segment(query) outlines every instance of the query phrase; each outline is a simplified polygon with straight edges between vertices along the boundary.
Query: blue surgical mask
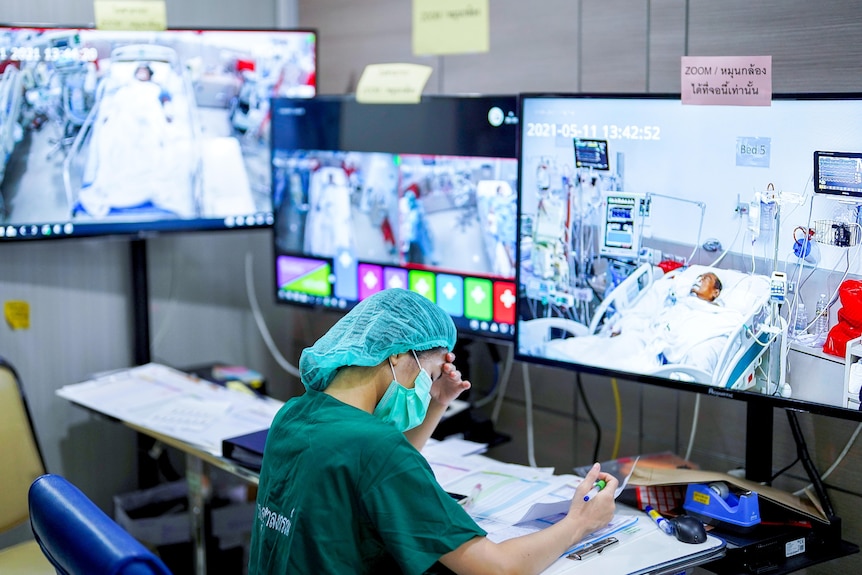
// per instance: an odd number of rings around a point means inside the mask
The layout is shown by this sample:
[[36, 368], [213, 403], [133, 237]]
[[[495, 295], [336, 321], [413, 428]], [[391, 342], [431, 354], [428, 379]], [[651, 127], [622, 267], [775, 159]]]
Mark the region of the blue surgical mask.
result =
[[420, 364], [414, 350], [413, 355], [420, 367], [420, 371], [414, 382], [414, 387], [409, 389], [399, 384], [390, 359], [390, 365], [393, 375], [393, 379], [383, 396], [372, 414], [384, 422], [393, 424], [399, 431], [404, 432], [421, 424], [426, 415], [428, 406], [431, 398], [430, 393], [432, 382], [429, 374]]

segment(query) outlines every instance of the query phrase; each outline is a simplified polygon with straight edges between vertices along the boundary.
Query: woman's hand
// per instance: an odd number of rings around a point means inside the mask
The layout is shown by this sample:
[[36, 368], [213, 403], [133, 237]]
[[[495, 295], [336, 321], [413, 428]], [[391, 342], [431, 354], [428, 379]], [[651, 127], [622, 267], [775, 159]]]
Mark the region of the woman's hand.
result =
[[[576, 490], [567, 515], [567, 519], [572, 519], [576, 525], [583, 529], [581, 537], [606, 526], [613, 518], [615, 507], [614, 495], [618, 486], [618, 481], [613, 475], [601, 472], [599, 463], [595, 463]], [[588, 501], [584, 501], [584, 497], [599, 479], [605, 480], [605, 487]]]
[[431, 390], [431, 398], [444, 406], [447, 406], [462, 393], [471, 388], [471, 383], [461, 379], [461, 373], [454, 364], [455, 356], [452, 352], [448, 352], [445, 357], [440, 377], [433, 382]]

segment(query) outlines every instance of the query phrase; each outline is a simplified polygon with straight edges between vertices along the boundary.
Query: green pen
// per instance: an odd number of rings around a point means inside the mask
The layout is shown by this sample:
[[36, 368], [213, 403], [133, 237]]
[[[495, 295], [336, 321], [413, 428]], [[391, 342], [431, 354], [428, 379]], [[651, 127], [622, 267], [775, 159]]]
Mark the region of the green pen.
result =
[[601, 480], [596, 481], [591, 489], [584, 497], [584, 501], [588, 501], [597, 495], [599, 491], [600, 491], [605, 487], [606, 483], [605, 481], [600, 479]]

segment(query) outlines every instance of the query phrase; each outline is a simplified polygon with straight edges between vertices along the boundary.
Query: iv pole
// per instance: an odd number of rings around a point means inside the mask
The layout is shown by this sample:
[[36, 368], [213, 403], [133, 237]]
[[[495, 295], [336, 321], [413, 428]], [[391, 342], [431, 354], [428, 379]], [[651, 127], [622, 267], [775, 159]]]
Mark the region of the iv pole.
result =
[[[702, 230], [705, 217], [705, 212], [706, 206], [705, 202], [693, 200], [685, 198], [657, 193], [647, 192], [645, 196], [645, 202], [650, 205], [652, 198], [662, 198], [695, 205], [700, 208], [700, 218], [697, 236], [693, 251], [686, 261], [686, 265], [690, 265], [694, 256], [700, 245]], [[643, 230], [644, 226], [640, 226], [640, 232], [639, 245], [643, 246]]]

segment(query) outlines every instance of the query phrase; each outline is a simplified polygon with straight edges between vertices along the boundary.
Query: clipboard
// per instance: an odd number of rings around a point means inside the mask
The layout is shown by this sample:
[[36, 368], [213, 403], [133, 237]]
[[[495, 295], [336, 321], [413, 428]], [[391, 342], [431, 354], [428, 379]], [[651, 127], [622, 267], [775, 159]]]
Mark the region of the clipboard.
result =
[[580, 558], [565, 556], [555, 562], [543, 572], [543, 575], [574, 575], [585, 574], [594, 575], [597, 571], [605, 575], [669, 575], [681, 573], [688, 568], [719, 559], [725, 555], [725, 541], [713, 535], [708, 534], [706, 542], [699, 544], [691, 544], [683, 543], [663, 532], [652, 521], [639, 521], [629, 529], [623, 529], [613, 534], [616, 542], [599, 545], [595, 550], [589, 553], [580, 553]]

